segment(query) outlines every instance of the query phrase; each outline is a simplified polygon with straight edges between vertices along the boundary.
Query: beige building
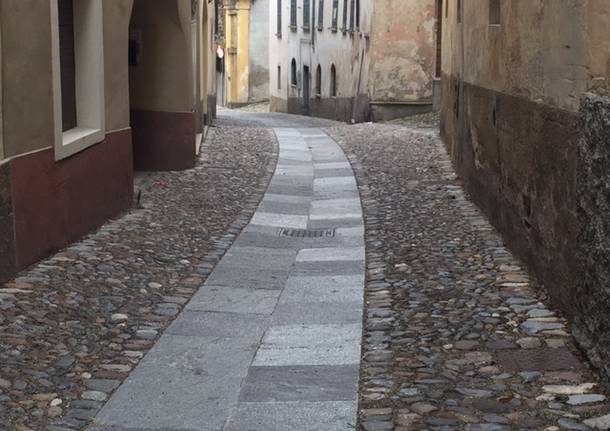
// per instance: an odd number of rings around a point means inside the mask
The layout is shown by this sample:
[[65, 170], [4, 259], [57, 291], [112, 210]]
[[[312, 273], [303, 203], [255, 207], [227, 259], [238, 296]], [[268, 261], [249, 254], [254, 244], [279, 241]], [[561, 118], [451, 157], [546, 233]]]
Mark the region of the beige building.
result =
[[271, 2], [270, 15], [270, 78], [271, 110], [275, 111], [308, 114], [345, 121], [359, 121], [388, 119], [431, 110], [435, 96], [440, 90], [437, 62], [440, 29], [437, 25], [438, 0], [280, 0]]
[[459, 173], [472, 197], [504, 235], [505, 240], [545, 286], [555, 303], [573, 322], [579, 340], [597, 365], [610, 375], [610, 273], [608, 246], [610, 239], [609, 171], [610, 107], [609, 91], [610, 28], [606, 19], [610, 14], [610, 2], [603, 0], [560, 1], [549, 0], [445, 0], [443, 5], [442, 106], [442, 135]]
[[183, 169], [194, 165], [197, 136], [215, 106], [214, 50], [210, 34], [214, 18], [213, 3], [201, 0], [0, 0], [0, 279], [4, 280], [51, 252], [64, 246], [129, 208], [132, 203], [134, 168], [149, 170]]

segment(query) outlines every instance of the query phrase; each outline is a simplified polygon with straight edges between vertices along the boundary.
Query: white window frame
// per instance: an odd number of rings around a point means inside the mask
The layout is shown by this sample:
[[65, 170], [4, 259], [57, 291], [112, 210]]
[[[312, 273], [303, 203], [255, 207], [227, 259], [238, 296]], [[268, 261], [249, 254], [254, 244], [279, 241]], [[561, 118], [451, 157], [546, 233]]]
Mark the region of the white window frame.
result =
[[74, 18], [75, 72], [77, 127], [66, 131], [62, 131], [62, 112], [58, 9], [58, 0], [50, 0], [51, 12], [52, 50], [53, 100], [55, 139], [54, 145], [56, 161], [62, 160], [104, 140], [105, 136], [105, 96], [104, 73], [103, 18], [103, 0], [74, 0]]

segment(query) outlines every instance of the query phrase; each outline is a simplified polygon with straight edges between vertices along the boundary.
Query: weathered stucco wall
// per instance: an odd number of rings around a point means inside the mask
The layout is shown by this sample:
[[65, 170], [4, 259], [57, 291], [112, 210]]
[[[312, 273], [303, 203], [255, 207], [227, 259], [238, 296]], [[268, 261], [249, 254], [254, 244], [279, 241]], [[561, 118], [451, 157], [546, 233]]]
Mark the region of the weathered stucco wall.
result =
[[106, 103], [106, 127], [107, 131], [119, 130], [129, 127], [130, 122], [129, 111], [129, 73], [127, 61], [125, 60], [128, 56], [128, 44], [124, 41], [128, 41], [129, 24], [134, 0], [104, 0], [103, 4], [104, 10], [104, 51]]
[[436, 7], [436, 0], [376, 0], [372, 27], [371, 44], [371, 70], [369, 84], [369, 94], [372, 102], [398, 102], [431, 101], [433, 93], [433, 80], [436, 55], [435, 51]]
[[54, 138], [53, 105], [51, 61], [51, 37], [50, 2], [38, 0], [0, 0], [0, 18], [3, 70], [3, 96], [4, 142], [5, 156], [10, 157], [27, 152], [52, 146]]
[[[585, 0], [514, 0], [501, 2], [501, 25], [489, 25], [489, 0], [463, 0], [463, 24], [457, 24], [457, 2], [448, 2], [447, 16], [444, 20], [443, 69], [444, 73], [462, 77], [465, 81], [487, 89], [525, 98], [529, 100], [572, 111], [578, 111], [580, 96], [587, 87], [587, 55], [585, 31]], [[468, 49], [463, 53], [462, 46]]]
[[139, 65], [130, 67], [130, 96], [132, 109], [166, 112], [190, 112], [194, 105], [191, 21], [191, 0], [135, 0], [131, 22], [131, 30], [140, 33], [142, 45]]
[[264, 101], [269, 99], [269, 6], [270, 0], [251, 0], [249, 32], [250, 32], [249, 43], [249, 93], [248, 102], [254, 102]]

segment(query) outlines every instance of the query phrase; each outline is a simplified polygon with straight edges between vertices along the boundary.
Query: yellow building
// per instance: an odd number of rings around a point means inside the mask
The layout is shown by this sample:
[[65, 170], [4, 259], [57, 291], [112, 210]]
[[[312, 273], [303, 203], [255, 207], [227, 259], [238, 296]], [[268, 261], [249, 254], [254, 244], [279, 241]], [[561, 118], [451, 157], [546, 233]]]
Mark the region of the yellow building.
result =
[[219, 102], [222, 104], [233, 108], [269, 99], [268, 40], [269, 0], [224, 0], [225, 44], [224, 68], [226, 92], [226, 99]]

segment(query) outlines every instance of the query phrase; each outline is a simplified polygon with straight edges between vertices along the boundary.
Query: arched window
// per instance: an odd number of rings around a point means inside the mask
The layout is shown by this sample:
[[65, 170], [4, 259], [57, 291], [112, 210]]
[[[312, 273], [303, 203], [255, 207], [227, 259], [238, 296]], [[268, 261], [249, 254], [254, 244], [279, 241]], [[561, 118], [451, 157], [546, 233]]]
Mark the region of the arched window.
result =
[[297, 66], [296, 61], [293, 57], [291, 64], [291, 85], [295, 87], [298, 85], [297, 74]]
[[334, 63], [331, 67], [330, 76], [330, 96], [332, 97], [336, 97], [337, 95], [337, 88], [336, 73], [336, 69]]
[[320, 96], [322, 92], [322, 70], [321, 65], [318, 65], [316, 72], [316, 95]]

